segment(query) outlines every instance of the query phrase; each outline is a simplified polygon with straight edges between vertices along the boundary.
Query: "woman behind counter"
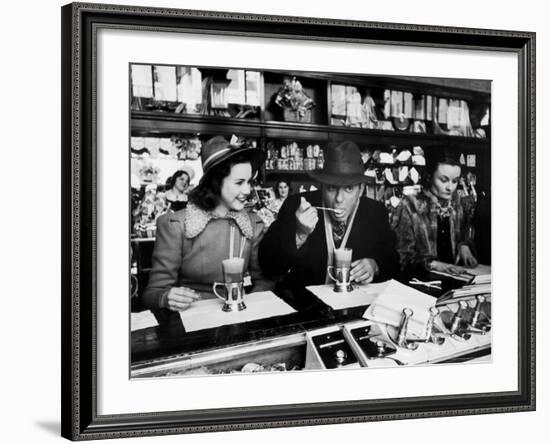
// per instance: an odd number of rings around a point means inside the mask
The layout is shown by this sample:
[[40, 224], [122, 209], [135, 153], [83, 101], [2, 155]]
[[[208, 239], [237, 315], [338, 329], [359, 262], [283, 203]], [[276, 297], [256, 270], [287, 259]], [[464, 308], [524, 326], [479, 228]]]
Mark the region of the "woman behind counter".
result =
[[290, 188], [289, 183], [284, 180], [279, 180], [276, 184], [275, 189], [274, 187], [275, 198], [269, 207], [276, 215], [278, 213], [282, 205], [288, 196], [290, 192]]
[[194, 170], [190, 167], [184, 166], [182, 169], [178, 170], [166, 180], [166, 188], [165, 199], [167, 208], [173, 211], [178, 211], [186, 207], [188, 202], [188, 192], [190, 183], [194, 176]]
[[461, 167], [452, 154], [442, 151], [429, 160], [426, 170], [424, 189], [416, 196], [405, 196], [393, 217], [392, 224], [397, 236], [397, 244], [402, 270], [409, 272], [427, 271], [431, 270], [454, 274], [461, 273], [466, 270], [456, 265], [460, 263], [467, 267], [476, 267], [477, 261], [473, 254], [473, 235], [471, 223], [473, 212], [473, 204], [461, 199], [457, 192], [457, 188], [461, 173]]
[[230, 257], [230, 251], [245, 259], [245, 268], [250, 274], [254, 283], [260, 276], [257, 255], [257, 249], [263, 230], [263, 224], [257, 215], [246, 211], [245, 203], [251, 191], [251, 182], [254, 172], [263, 160], [263, 152], [256, 148], [242, 148], [231, 146], [225, 138], [217, 135], [204, 145], [201, 155], [204, 174], [196, 188], [190, 194], [190, 202], [184, 210], [163, 215], [157, 220], [157, 233], [148, 285], [142, 297], [144, 305], [151, 309], [166, 309], [179, 311], [187, 308], [202, 295], [211, 295], [213, 282], [223, 282], [221, 261]]

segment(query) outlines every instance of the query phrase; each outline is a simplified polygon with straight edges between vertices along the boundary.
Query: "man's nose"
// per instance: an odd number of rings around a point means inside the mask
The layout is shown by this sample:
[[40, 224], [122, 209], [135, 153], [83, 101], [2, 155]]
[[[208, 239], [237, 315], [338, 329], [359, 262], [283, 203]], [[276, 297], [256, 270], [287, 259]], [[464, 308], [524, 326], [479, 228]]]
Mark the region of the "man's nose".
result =
[[343, 202], [344, 198], [344, 191], [342, 188], [338, 188], [336, 193], [335, 200], [335, 201], [339, 203]]

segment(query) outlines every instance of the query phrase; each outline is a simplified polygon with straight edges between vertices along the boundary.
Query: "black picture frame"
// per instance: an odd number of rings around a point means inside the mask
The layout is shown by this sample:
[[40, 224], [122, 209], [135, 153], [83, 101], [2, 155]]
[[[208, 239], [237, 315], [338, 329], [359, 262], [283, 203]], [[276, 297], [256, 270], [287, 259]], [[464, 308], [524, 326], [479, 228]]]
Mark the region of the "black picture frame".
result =
[[[78, 3], [72, 3], [62, 8], [62, 280], [62, 436], [72, 440], [111, 438], [277, 427], [524, 411], [535, 410], [535, 33], [527, 32], [351, 21], [316, 18], [275, 16]], [[103, 416], [97, 413], [96, 348], [96, 262], [97, 258], [96, 227], [97, 195], [96, 132], [96, 33], [98, 28], [131, 29], [316, 40], [349, 43], [368, 43], [511, 52], [517, 54], [519, 67], [518, 212], [519, 216], [518, 317], [518, 390], [508, 392], [354, 401], [328, 402], [308, 404], [113, 415]]]

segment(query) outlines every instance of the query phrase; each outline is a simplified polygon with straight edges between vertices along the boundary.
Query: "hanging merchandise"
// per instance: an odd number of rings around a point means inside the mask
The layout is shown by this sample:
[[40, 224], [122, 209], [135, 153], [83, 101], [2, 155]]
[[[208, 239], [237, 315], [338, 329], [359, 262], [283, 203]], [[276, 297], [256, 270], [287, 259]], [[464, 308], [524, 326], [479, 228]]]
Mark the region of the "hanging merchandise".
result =
[[391, 153], [383, 152], [381, 152], [379, 156], [379, 163], [382, 164], [393, 164], [395, 163], [395, 159]]
[[145, 139], [142, 137], [131, 137], [131, 157], [140, 159], [141, 158], [150, 158], [150, 152], [145, 146]]
[[417, 120], [422, 121], [426, 119], [425, 106], [426, 108], [426, 96], [423, 95], [418, 98], [414, 100], [414, 109], [413, 118]]
[[171, 158], [175, 159], [176, 157], [176, 152], [175, 148], [172, 143], [170, 138], [162, 138], [160, 139], [159, 150], [159, 158]]
[[416, 133], [426, 133], [427, 131], [426, 123], [422, 121], [414, 121], [413, 124], [413, 132]]
[[408, 161], [411, 159], [412, 155], [410, 151], [408, 150], [402, 150], [398, 155], [396, 158], [398, 161], [403, 163]]
[[449, 100], [449, 105], [447, 111], [447, 127], [449, 131], [449, 135], [454, 135], [466, 137], [472, 137], [475, 135], [471, 125], [469, 113], [469, 108], [467, 102], [463, 100]]
[[374, 179], [376, 179], [377, 175], [377, 172], [375, 168], [371, 167], [364, 172], [364, 174], [365, 176], [370, 177]]
[[374, 100], [371, 96], [369, 90], [367, 90], [362, 106], [363, 115], [362, 122], [362, 127], [372, 129], [376, 129], [378, 126], [378, 120], [376, 116], [376, 105]]
[[143, 183], [155, 184], [158, 183], [158, 176], [160, 172], [159, 168], [153, 165], [152, 161], [143, 161], [138, 171], [138, 174], [141, 181]]
[[245, 74], [245, 87], [246, 95], [245, 99], [247, 105], [254, 107], [259, 107], [261, 103], [260, 96], [261, 89], [260, 80], [261, 79], [260, 72], [256, 71], [249, 71], [247, 70]]
[[401, 201], [395, 194], [395, 190], [392, 192], [394, 193], [389, 199], [389, 203], [393, 208], [397, 208], [399, 205]]
[[174, 66], [153, 66], [154, 78], [154, 98], [158, 101], [166, 101], [173, 102], [177, 101], [177, 92], [176, 69]]
[[151, 65], [140, 65], [132, 64], [131, 67], [132, 91], [133, 97], [138, 98], [153, 98], [153, 74]]
[[406, 166], [402, 166], [399, 168], [398, 175], [399, 182], [404, 183], [407, 178], [409, 174], [409, 168]]
[[359, 127], [363, 126], [363, 109], [361, 103], [361, 96], [356, 87], [347, 86], [346, 89], [346, 126], [353, 127]]
[[363, 164], [367, 164], [370, 159], [371, 159], [372, 155], [373, 154], [369, 151], [364, 151], [360, 153], [362, 154], [361, 155]]
[[394, 185], [398, 183], [395, 179], [393, 173], [391, 169], [387, 168], [385, 168], [383, 173], [385, 178], [390, 184]]
[[413, 149], [412, 164], [414, 165], [421, 166], [425, 166], [426, 162], [423, 149], [419, 146], [414, 146]]
[[403, 112], [404, 116], [408, 119], [412, 119], [413, 117], [413, 94], [409, 92], [404, 92], [403, 95], [403, 101], [404, 103], [403, 108]]
[[476, 200], [477, 202], [477, 192], [476, 188], [477, 178], [475, 174], [471, 172], [468, 172], [466, 176], [467, 185], [468, 185], [470, 193], [473, 197], [475, 202]]
[[149, 152], [152, 159], [155, 159], [159, 157], [160, 141], [160, 139], [156, 137], [145, 137], [144, 140], [145, 148], [147, 148]]
[[179, 105], [176, 109], [176, 112], [181, 113], [183, 112], [191, 114], [198, 113], [200, 105], [202, 101], [202, 74], [197, 68], [183, 67], [177, 67], [176, 72], [177, 85], [176, 92]]
[[417, 168], [411, 167], [409, 172], [409, 176], [414, 184], [417, 184], [420, 180], [420, 175], [416, 169]]
[[177, 151], [177, 159], [182, 160], [196, 160], [200, 155], [202, 147], [202, 143], [197, 135], [190, 138], [187, 138], [179, 136], [172, 136], [171, 141], [173, 145]]

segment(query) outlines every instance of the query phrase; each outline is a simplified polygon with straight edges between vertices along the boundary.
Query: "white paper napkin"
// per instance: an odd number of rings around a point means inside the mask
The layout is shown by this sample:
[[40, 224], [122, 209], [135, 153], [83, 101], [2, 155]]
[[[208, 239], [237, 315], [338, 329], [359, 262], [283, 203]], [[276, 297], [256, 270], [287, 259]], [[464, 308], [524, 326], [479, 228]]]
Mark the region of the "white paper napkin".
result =
[[131, 313], [131, 331], [134, 331], [150, 327], [153, 327], [158, 325], [157, 321], [153, 314], [148, 310], [137, 313]]
[[239, 312], [222, 312], [223, 302], [219, 299], [206, 299], [195, 302], [189, 309], [180, 312], [180, 316], [183, 324], [187, 332], [194, 331], [221, 326], [246, 322], [294, 313], [295, 310], [270, 291], [247, 294], [245, 298], [246, 309]]
[[334, 286], [333, 284], [329, 284], [305, 287], [310, 291], [327, 305], [336, 310], [341, 309], [359, 306], [370, 305], [376, 298], [376, 297], [384, 291], [390, 281], [386, 281], [386, 282], [363, 285], [358, 285], [354, 284], [354, 291], [347, 293], [337, 293], [333, 290]]

